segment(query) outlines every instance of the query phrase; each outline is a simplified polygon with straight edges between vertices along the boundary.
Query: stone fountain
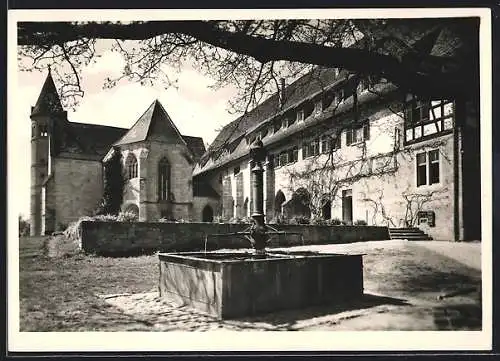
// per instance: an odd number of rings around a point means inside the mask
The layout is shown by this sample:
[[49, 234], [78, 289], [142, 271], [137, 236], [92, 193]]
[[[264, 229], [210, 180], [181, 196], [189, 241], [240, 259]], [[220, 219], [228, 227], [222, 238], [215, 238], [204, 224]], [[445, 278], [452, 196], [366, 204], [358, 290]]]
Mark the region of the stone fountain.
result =
[[252, 189], [253, 203], [252, 215], [253, 223], [246, 231], [225, 234], [216, 236], [244, 237], [249, 240], [253, 248], [253, 252], [201, 252], [159, 253], [160, 268], [159, 287], [160, 296], [177, 304], [189, 305], [195, 309], [221, 319], [234, 318], [287, 309], [294, 309], [347, 301], [363, 296], [363, 272], [362, 255], [332, 254], [305, 252], [266, 251], [270, 234], [285, 234], [265, 224], [265, 217], [263, 209], [263, 163], [267, 154], [261, 141], [257, 140], [250, 147], [250, 153], [253, 177]]

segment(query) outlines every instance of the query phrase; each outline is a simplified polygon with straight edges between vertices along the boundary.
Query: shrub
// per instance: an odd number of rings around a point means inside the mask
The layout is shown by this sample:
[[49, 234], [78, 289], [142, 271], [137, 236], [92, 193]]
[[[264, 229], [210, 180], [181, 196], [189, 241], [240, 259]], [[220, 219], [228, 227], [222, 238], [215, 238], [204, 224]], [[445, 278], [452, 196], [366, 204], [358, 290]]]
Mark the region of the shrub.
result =
[[272, 224], [288, 224], [289, 222], [289, 221], [284, 215], [280, 214], [273, 218], [267, 223]]
[[367, 222], [363, 220], [356, 220], [354, 223], [354, 225], [361, 226], [366, 226], [367, 224]]
[[88, 217], [84, 220], [89, 221], [97, 221], [110, 222], [114, 222], [118, 221], [118, 217], [117, 215], [107, 214], [100, 214], [102, 215], [97, 215], [92, 217]]
[[213, 223], [225, 223], [225, 219], [224, 217], [219, 215], [220, 216], [215, 216], [213, 220]]
[[329, 223], [329, 221], [319, 217], [313, 217], [310, 223], [313, 225], [328, 225]]
[[130, 212], [120, 212], [116, 218], [116, 221], [121, 222], [136, 222], [138, 219], [138, 215], [134, 213]]
[[330, 225], [341, 225], [344, 223], [338, 218], [334, 218], [329, 221]]
[[188, 222], [183, 219], [176, 219], [164, 217], [161, 218], [157, 220], [159, 221], [157, 222], [162, 223], [185, 223]]
[[290, 220], [290, 224], [310, 224], [310, 220], [308, 217], [304, 216], [295, 216]]
[[241, 217], [243, 218], [237, 217], [232, 217], [228, 222], [228, 223], [237, 224], [248, 224], [253, 222], [253, 220], [251, 218], [247, 217]]
[[19, 236], [29, 236], [30, 234], [30, 226], [29, 222], [23, 219], [21, 215], [20, 214], [18, 219], [19, 225]]

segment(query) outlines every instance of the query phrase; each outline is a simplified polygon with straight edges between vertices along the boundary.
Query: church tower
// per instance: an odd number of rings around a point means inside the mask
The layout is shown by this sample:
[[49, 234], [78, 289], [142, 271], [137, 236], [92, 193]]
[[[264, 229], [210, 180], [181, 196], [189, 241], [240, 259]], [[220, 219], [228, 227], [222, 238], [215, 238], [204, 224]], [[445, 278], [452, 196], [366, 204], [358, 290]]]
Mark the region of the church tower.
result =
[[63, 109], [49, 68], [49, 71], [35, 106], [31, 106], [31, 200], [30, 215], [31, 221], [30, 232], [32, 236], [37, 235], [42, 235], [44, 232], [43, 222], [44, 206], [43, 183], [49, 174], [50, 170], [50, 148], [53, 143], [54, 127], [56, 123], [63, 122], [66, 117], [66, 113]]

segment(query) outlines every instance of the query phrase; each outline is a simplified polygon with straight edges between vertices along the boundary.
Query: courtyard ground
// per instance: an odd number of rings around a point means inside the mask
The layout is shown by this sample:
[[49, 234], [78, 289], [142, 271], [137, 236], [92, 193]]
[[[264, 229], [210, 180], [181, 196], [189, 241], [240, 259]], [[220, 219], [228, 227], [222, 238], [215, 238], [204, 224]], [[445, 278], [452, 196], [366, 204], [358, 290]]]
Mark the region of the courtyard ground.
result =
[[283, 311], [256, 317], [224, 321], [215, 320], [207, 316], [195, 313], [184, 307], [175, 307], [158, 298], [157, 285], [159, 275], [157, 255], [123, 258], [113, 258], [79, 255], [50, 258], [43, 254], [43, 238], [21, 238], [20, 248], [20, 331], [159, 331], [180, 330], [201, 331], [227, 329], [232, 330], [481, 330], [481, 305], [479, 288], [481, 283], [480, 258], [480, 243], [422, 242], [411, 242], [400, 240], [365, 242], [337, 245], [301, 246], [292, 249], [324, 252], [363, 253], [365, 295], [361, 300], [347, 304], [316, 307], [300, 310]]

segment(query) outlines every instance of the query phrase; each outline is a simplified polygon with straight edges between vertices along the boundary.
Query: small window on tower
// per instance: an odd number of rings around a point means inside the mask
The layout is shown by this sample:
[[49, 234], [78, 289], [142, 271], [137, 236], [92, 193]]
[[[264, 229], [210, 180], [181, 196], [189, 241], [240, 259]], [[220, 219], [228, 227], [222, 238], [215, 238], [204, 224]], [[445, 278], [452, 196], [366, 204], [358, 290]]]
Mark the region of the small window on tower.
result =
[[47, 127], [48, 126], [43, 125], [41, 126], [40, 127], [40, 134], [43, 138], [44, 137], [48, 136]]

